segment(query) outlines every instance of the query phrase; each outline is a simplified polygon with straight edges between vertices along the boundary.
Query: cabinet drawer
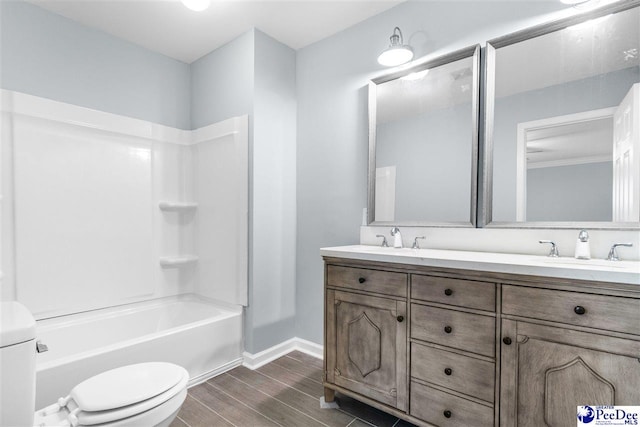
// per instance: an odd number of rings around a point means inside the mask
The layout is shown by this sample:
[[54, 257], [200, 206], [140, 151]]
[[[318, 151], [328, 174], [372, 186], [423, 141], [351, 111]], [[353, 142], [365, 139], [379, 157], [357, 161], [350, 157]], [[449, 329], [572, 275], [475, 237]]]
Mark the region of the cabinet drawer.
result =
[[420, 305], [411, 304], [411, 337], [492, 357], [495, 355], [495, 318], [491, 317]]
[[483, 310], [495, 311], [495, 284], [493, 283], [430, 276], [412, 275], [411, 280], [412, 285], [411, 290], [411, 296], [412, 298]]
[[429, 423], [440, 426], [456, 426], [463, 427], [474, 426], [481, 427], [494, 425], [494, 409], [432, 388], [412, 381], [410, 389], [410, 415], [423, 420]]
[[579, 293], [575, 292], [531, 288], [515, 286], [503, 286], [502, 309], [503, 313], [508, 314], [551, 321], [606, 330], [636, 334], [640, 334], [640, 299]]
[[490, 402], [494, 402], [495, 364], [485, 361], [413, 343], [411, 349], [411, 377], [419, 379], [469, 395]]
[[407, 289], [408, 275], [403, 273], [399, 273], [357, 268], [331, 265], [327, 265], [327, 286], [345, 288], [397, 296], [403, 297], [407, 297]]

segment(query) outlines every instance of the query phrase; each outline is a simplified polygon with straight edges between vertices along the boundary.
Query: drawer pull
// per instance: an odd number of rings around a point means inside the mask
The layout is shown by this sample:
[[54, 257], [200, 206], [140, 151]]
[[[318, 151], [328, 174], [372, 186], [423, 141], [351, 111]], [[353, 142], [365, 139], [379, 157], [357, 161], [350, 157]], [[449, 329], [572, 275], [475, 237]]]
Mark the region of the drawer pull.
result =
[[503, 343], [506, 345], [511, 345], [512, 343], [512, 341], [510, 337], [504, 337], [503, 339]]
[[450, 368], [445, 368], [444, 371], [444, 373], [448, 376], [452, 375], [452, 369]]
[[454, 293], [453, 292], [451, 289], [447, 288], [448, 289], [445, 289], [444, 293], [446, 296], [450, 296]]
[[581, 306], [577, 306], [574, 308], [574, 312], [579, 315], [582, 315], [586, 313], [586, 309], [583, 307]]
[[449, 410], [445, 410], [443, 413], [443, 415], [447, 418], [451, 418], [452, 414], [453, 413]]
[[450, 326], [445, 326], [444, 329], [445, 333], [447, 333], [448, 334], [452, 332], [452, 327]]
[[358, 281], [361, 285], [362, 284], [367, 280], [365, 278], [361, 277], [359, 277]]
[[398, 316], [397, 317], [397, 321], [399, 322], [403, 322], [404, 320], [404, 316], [400, 315]]

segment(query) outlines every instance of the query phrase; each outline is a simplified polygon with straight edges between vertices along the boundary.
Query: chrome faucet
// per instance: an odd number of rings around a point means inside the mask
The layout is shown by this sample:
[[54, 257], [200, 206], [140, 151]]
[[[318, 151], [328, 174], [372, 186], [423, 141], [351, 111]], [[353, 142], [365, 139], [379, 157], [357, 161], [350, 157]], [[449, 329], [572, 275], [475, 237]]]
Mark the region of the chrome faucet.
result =
[[606, 260], [613, 261], [620, 261], [616, 248], [619, 246], [630, 247], [634, 246], [633, 245], [632, 243], [617, 243], [613, 244], [606, 259]]
[[397, 227], [393, 227], [390, 232], [391, 236], [395, 237], [394, 238], [394, 248], [403, 248], [402, 235], [401, 237], [400, 229]]
[[418, 239], [426, 239], [426, 237], [424, 236], [418, 236], [420, 237], [415, 237], [412, 247], [412, 249], [420, 249], [419, 242], [418, 244]]
[[386, 238], [387, 237], [381, 234], [379, 234], [375, 236], [383, 239], [381, 243], [381, 247], [388, 247], [388, 243]]
[[539, 240], [539, 243], [544, 244], [551, 244], [551, 248], [548, 257], [559, 257], [559, 254], [556, 243], [550, 240]]

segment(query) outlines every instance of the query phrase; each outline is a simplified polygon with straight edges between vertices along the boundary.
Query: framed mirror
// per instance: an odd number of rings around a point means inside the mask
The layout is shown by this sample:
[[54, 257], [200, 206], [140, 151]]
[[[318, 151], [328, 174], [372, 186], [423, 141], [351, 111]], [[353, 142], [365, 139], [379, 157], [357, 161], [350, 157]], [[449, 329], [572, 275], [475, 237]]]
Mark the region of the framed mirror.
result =
[[498, 227], [603, 228], [631, 229], [640, 227], [640, 12], [639, 1], [619, 2], [584, 14], [520, 32], [488, 42], [486, 58], [485, 137], [482, 220], [485, 225]]
[[476, 222], [477, 170], [478, 147], [479, 69], [480, 46], [476, 45], [373, 80], [369, 84], [369, 170], [368, 193], [368, 223], [374, 225], [406, 225], [474, 227]]

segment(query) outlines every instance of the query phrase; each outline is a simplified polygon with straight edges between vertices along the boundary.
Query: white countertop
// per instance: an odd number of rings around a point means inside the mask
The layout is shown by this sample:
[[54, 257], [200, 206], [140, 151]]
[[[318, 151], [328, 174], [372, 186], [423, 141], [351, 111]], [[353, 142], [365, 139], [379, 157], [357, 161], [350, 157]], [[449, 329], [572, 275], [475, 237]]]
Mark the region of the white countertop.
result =
[[596, 259], [582, 260], [569, 257], [552, 258], [544, 256], [447, 250], [402, 248], [402, 249], [363, 245], [346, 246], [322, 248], [320, 251], [322, 256], [433, 267], [451, 268], [515, 274], [521, 274], [582, 280], [632, 284], [640, 285], [640, 261], [609, 261]]

